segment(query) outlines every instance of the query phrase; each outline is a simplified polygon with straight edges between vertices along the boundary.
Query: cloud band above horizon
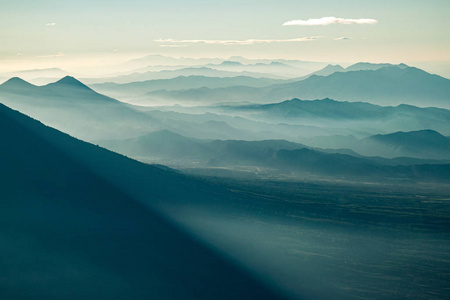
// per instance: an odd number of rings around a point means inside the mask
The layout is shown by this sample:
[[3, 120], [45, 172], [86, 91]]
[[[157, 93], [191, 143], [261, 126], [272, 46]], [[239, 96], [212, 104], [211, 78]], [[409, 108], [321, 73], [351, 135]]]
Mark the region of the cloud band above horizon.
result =
[[307, 37], [288, 39], [258, 39], [236, 40], [184, 40], [164, 39], [160, 39], [154, 40], [155, 42], [162, 43], [185, 44], [199, 44], [222, 45], [249, 45], [261, 43], [274, 43], [295, 42], [299, 42], [312, 41], [321, 38], [320, 36], [315, 36], [311, 37]]
[[334, 24], [347, 24], [345, 25], [354, 24], [376, 24], [378, 21], [374, 19], [361, 18], [359, 19], [350, 19], [331, 17], [323, 17], [318, 19], [298, 20], [293, 20], [283, 23], [283, 26], [322, 26]]

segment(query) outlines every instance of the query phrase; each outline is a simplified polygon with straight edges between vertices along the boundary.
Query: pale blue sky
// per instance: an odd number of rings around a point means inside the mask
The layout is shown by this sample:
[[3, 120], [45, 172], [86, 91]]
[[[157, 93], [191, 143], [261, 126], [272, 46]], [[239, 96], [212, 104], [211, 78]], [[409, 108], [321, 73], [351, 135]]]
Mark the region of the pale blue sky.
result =
[[[379, 61], [393, 62], [450, 61], [450, 0], [430, 0], [426, 1], [408, 0], [387, 1], [383, 0], [341, 0], [337, 1], [325, 0], [304, 1], [298, 0], [219, 1], [211, 0], [184, 1], [178, 0], [154, 1], [94, 1], [80, 0], [74, 1], [26, 0], [0, 1], [0, 59], [9, 63], [14, 60], [47, 60], [51, 58], [67, 60], [104, 53], [121, 57], [133, 53], [160, 53], [177, 56], [195, 56], [222, 57], [240, 55], [249, 57], [288, 58], [322, 61]], [[378, 23], [371, 25], [354, 25], [335, 24], [324, 26], [281, 26], [285, 21], [327, 17], [331, 16], [352, 19], [367, 18], [376, 19]], [[273, 42], [227, 45], [219, 42], [230, 40], [244, 41], [250, 39], [275, 41]], [[274, 42], [277, 40], [291, 40], [306, 37], [320, 37], [313, 40], [295, 42]], [[195, 43], [191, 40], [215, 40], [215, 44]], [[159, 39], [173, 39], [175, 43], [155, 42]], [[185, 43], [176, 41], [189, 40]], [[351, 38], [335, 40], [344, 37]]]

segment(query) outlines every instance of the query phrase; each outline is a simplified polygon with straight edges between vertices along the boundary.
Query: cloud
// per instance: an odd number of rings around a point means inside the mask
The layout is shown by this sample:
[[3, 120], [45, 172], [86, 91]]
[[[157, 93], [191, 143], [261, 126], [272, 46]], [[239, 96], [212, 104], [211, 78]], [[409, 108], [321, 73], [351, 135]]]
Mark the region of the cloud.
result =
[[292, 20], [284, 23], [283, 26], [290, 26], [294, 25], [301, 26], [314, 26], [336, 24], [376, 24], [378, 21], [374, 19], [348, 19], [332, 17], [323, 17], [319, 19], [297, 20]]
[[59, 57], [64, 56], [66, 55], [62, 52], [59, 52], [55, 54], [45, 55], [37, 56], [40, 58], [48, 58]]
[[[295, 42], [299, 42], [312, 41], [322, 37], [318, 36], [314, 37], [306, 37], [290, 39], [258, 39], [236, 40], [185, 40], [163, 39], [158, 39], [154, 42], [163, 43], [186, 44], [200, 44], [223, 45], [249, 45], [261, 43], [274, 43]], [[169, 45], [165, 45], [166, 47]]]
[[338, 38], [334, 38], [334, 40], [350, 40], [354, 38], [349, 37], [340, 37]]
[[52, 23], [48, 23], [44, 26], [54, 26], [57, 24], [53, 22]]
[[160, 47], [165, 48], [179, 48], [189, 46], [187, 45], [183, 45], [185, 44], [181, 45], [177, 45], [175, 44], [169, 45], [163, 44], [165, 45], [160, 45]]

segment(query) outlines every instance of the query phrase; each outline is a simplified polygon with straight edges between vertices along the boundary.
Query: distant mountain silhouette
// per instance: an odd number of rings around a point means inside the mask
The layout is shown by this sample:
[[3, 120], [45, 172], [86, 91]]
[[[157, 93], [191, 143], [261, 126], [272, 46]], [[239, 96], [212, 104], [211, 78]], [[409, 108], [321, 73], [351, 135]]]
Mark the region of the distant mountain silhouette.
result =
[[310, 123], [319, 125], [326, 124], [333, 126], [332, 124], [340, 123], [347, 127], [373, 127], [379, 130], [388, 131], [402, 130], [405, 131], [425, 129], [432, 129], [440, 131], [446, 134], [450, 133], [450, 129], [448, 125], [450, 121], [450, 110], [434, 108], [421, 108], [409, 105], [387, 106], [380, 106], [368, 103], [360, 102], [349, 102], [337, 101], [327, 98], [320, 100], [306, 100], [294, 99], [272, 104], [237, 105], [221, 106], [225, 112], [231, 112], [263, 121], [268, 121], [285, 122], [294, 124], [301, 123], [306, 124]]
[[262, 141], [258, 142], [236, 141], [214, 141], [211, 145], [213, 146], [215, 155], [211, 161], [211, 165], [218, 166], [238, 165], [259, 166], [270, 167], [282, 172], [291, 171], [331, 177], [340, 176], [351, 178], [365, 178], [375, 180], [385, 177], [392, 178], [403, 178], [425, 180], [441, 180], [448, 181], [447, 177], [450, 173], [450, 164], [427, 165], [411, 160], [409, 164], [399, 161], [386, 161], [360, 156], [355, 156], [349, 151], [323, 151], [316, 149], [312, 149], [300, 144], [291, 143], [286, 141]]
[[345, 68], [345, 71], [356, 71], [373, 70], [377, 70], [386, 67], [396, 67], [402, 69], [408, 68], [409, 67], [405, 64], [400, 64], [396, 65], [387, 63], [376, 63], [361, 62], [354, 64]]
[[430, 74], [417, 68], [400, 66], [388, 66], [373, 70], [368, 70], [344, 72], [337, 72], [327, 76], [312, 76], [302, 81], [285, 84], [269, 88], [266, 97], [274, 99], [295, 97], [306, 99], [313, 99], [330, 97], [337, 100], [354, 101], [362, 101], [385, 105], [410, 104], [422, 106], [427, 106], [450, 107], [450, 80], [444, 78], [439, 76]]
[[335, 72], [341, 72], [346, 70], [341, 66], [339, 65], [330, 65], [332, 64], [328, 65], [324, 68], [320, 70], [313, 73], [313, 75], [327, 76], [332, 74]]
[[220, 64], [209, 64], [204, 66], [210, 68], [220, 70], [224, 70], [238, 72], [251, 72], [272, 74], [275, 75], [292, 78], [307, 74], [309, 71], [302, 68], [296, 67], [277, 61], [273, 61], [265, 63], [262, 62], [245, 64], [235, 61], [225, 61]]
[[59, 96], [64, 95], [64, 97], [73, 98], [78, 97], [81, 102], [85, 96], [91, 100], [94, 98], [97, 100], [101, 100], [113, 102], [117, 102], [118, 101], [97, 93], [73, 77], [69, 76], [66, 76], [61, 79], [53, 83], [42, 86], [33, 85], [22, 79], [17, 77], [12, 78], [0, 85], [0, 93], [11, 93], [25, 95], [30, 97], [51, 96]]
[[9, 93], [18, 93], [29, 92], [33, 91], [36, 87], [35, 85], [31, 84], [24, 80], [18, 77], [13, 77], [8, 80], [2, 84], [0, 86], [0, 92]]
[[[288, 172], [292, 171], [330, 177], [335, 176], [341, 176], [355, 178], [364, 178], [378, 180], [382, 177], [415, 179], [426, 180], [432, 179], [445, 180], [445, 176], [450, 173], [450, 165], [446, 165], [445, 162], [433, 161], [431, 157], [425, 157], [429, 160], [400, 159], [393, 160], [378, 158], [365, 157], [346, 149], [329, 149], [325, 150], [310, 148], [302, 144], [281, 140], [246, 141], [240, 140], [215, 140], [211, 141], [188, 138], [166, 130], [150, 133], [139, 138], [111, 141], [104, 141], [100, 143], [115, 151], [141, 159], [163, 158], [173, 162], [188, 158], [197, 160], [202, 162], [201, 166], [206, 164], [213, 167], [262, 167], [273, 168], [275, 172]], [[442, 165], [423, 165], [421, 164], [438, 163]]]
[[182, 76], [197, 76], [220, 77], [228, 77], [245, 76], [257, 78], [286, 79], [287, 77], [275, 75], [268, 73], [257, 72], [239, 71], [218, 70], [210, 67], [189, 67], [173, 70], [150, 71], [142, 72], [137, 72], [126, 75], [122, 75], [113, 77], [97, 78], [86, 78], [82, 81], [92, 84], [109, 82], [120, 83], [129, 83], [139, 81], [143, 81], [161, 79], [170, 79]]
[[60, 78], [66, 76], [68, 73], [65, 71], [58, 68], [47, 68], [43, 69], [23, 70], [22, 71], [10, 72], [0, 73], [0, 83], [7, 80], [1, 80], [4, 78], [19, 77], [32, 83], [40, 85], [49, 83], [54, 81], [55, 78]]
[[18, 79], [13, 79], [0, 85], [0, 102], [52, 126], [83, 139], [101, 138], [105, 138], [109, 135], [131, 134], [129, 128], [147, 127], [146, 132], [155, 125], [146, 115], [133, 109], [131, 106], [106, 96], [97, 93], [73, 77], [67, 76], [56, 82], [42, 86], [35, 86]]
[[71, 76], [66, 76], [54, 83], [48, 84], [47, 87], [57, 87], [61, 86], [70, 87], [74, 87], [78, 88], [91, 90], [90, 88], [85, 85], [75, 78]]
[[419, 130], [421, 131], [404, 132], [400, 132], [384, 135], [375, 135], [367, 138], [361, 141], [361, 147], [365, 147], [363, 153], [388, 157], [394, 157], [403, 156], [425, 158], [430, 159], [450, 159], [450, 139], [433, 130]]
[[362, 71], [373, 70], [377, 70], [384, 67], [394, 67], [405, 68], [409, 66], [402, 64], [396, 65], [385, 63], [376, 64], [372, 63], [364, 62], [360, 62], [344, 68], [342, 66], [330, 64], [325, 67], [324, 68], [302, 77], [298, 78], [298, 80], [303, 80], [308, 78], [314, 75], [323, 76], [328, 76], [336, 72]]
[[8, 276], [0, 279], [0, 297], [6, 299], [103, 299], [279, 299], [276, 295], [247, 274], [171, 223], [155, 209], [161, 203], [181, 203], [188, 200], [190, 206], [206, 201], [211, 202], [211, 198], [224, 197], [223, 204], [233, 200], [224, 190], [156, 167], [145, 165], [98, 147], [72, 138], [6, 107], [0, 104], [0, 134], [3, 142], [0, 148], [0, 157], [2, 189], [0, 190], [2, 226], [0, 230], [2, 241], [1, 245], [2, 273]]
[[180, 90], [206, 87], [209, 88], [219, 88], [235, 86], [263, 87], [278, 83], [284, 82], [285, 80], [265, 78], [256, 78], [247, 76], [225, 77], [219, 77], [193, 76], [180, 76], [170, 79], [159, 79], [122, 84], [112, 83], [93, 84], [91, 87], [100, 92], [116, 97], [130, 98], [130, 96], [141, 96], [149, 92], [160, 90]]
[[243, 64], [239, 62], [233, 61], [225, 61], [220, 64], [221, 65], [236, 66], [242, 66]]
[[405, 157], [426, 159], [431, 160], [450, 160], [450, 139], [433, 130], [417, 130], [419, 131], [401, 132], [397, 132], [389, 134], [381, 134], [375, 135], [362, 139], [357, 139], [352, 136], [328, 136], [317, 137], [309, 139], [305, 139], [305, 143], [312, 146], [330, 148], [348, 148], [353, 150], [360, 154], [368, 156], [379, 156], [387, 158]]
[[[119, 139], [136, 137], [152, 131], [167, 129], [189, 136], [206, 139], [258, 139], [287, 138], [286, 131], [296, 136], [301, 128], [287, 125], [275, 125], [252, 121], [241, 118], [235, 118], [213, 114], [191, 114], [175, 113], [130, 105], [102, 95], [77, 84], [73, 85], [53, 84], [47, 86], [37, 87], [31, 85], [31, 90], [19, 89], [13, 92], [4, 92], [0, 85], [0, 102], [8, 105], [47, 124], [84, 140], [93, 141], [108, 139]], [[324, 129], [307, 127], [312, 132], [319, 131], [323, 133]]]
[[[218, 98], [230, 97], [233, 101], [274, 102], [285, 99], [299, 98], [304, 99], [315, 99], [330, 98], [338, 100], [355, 102], [360, 101], [383, 105], [390, 105], [407, 104], [428, 107], [432, 106], [450, 108], [450, 80], [437, 75], [433, 75], [419, 69], [402, 65], [382, 67], [374, 70], [368, 70], [341, 72], [335, 72], [327, 76], [314, 75], [303, 80], [260, 88], [248, 88], [243, 92], [232, 87], [208, 91], [208, 94], [214, 94]], [[180, 99], [176, 92], [167, 92], [163, 97], [167, 99]], [[196, 98], [207, 98], [201, 92], [196, 92]], [[186, 91], [186, 99], [190, 99], [191, 91]]]

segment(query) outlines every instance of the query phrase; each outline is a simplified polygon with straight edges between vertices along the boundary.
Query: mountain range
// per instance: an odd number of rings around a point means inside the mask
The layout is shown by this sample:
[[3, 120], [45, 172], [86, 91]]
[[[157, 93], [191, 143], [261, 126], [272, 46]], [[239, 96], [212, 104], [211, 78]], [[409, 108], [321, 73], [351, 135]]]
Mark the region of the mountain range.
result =
[[344, 72], [335, 72], [327, 76], [313, 75], [303, 80], [260, 88], [249, 88], [244, 91], [231, 87], [211, 90], [195, 89], [180, 91], [157, 91], [147, 94], [149, 98], [155, 98], [168, 101], [188, 101], [207, 102], [209, 98], [215, 101], [225, 101], [230, 97], [233, 101], [272, 102], [293, 98], [312, 99], [331, 98], [344, 101], [360, 101], [383, 105], [409, 104], [424, 107], [434, 106], [438, 107], [449, 108], [450, 90], [450, 80], [437, 75], [433, 75], [419, 69], [402, 65], [381, 67], [374, 70], [348, 71]]
[[57, 128], [80, 138], [87, 140], [95, 138], [111, 136], [127, 136], [144, 132], [140, 129], [151, 130], [156, 126], [148, 116], [133, 109], [133, 107], [109, 97], [97, 93], [73, 77], [67, 76], [56, 82], [42, 86], [35, 86], [19, 78], [13, 78], [0, 85], [0, 102], [19, 111], [42, 121], [47, 125]]
[[2, 83], [13, 77], [19, 77], [23, 79], [39, 85], [43, 84], [47, 84], [53, 82], [59, 78], [63, 77], [68, 75], [68, 72], [58, 68], [47, 68], [45, 69], [40, 69], [26, 70], [11, 72], [0, 73], [0, 83]]
[[[36, 86], [14, 77], [0, 86], [0, 101], [47, 124], [89, 141], [123, 139], [139, 137], [151, 132], [166, 129], [188, 136], [204, 139], [242, 139], [249, 140], [288, 139], [292, 141], [301, 141], [305, 137], [341, 135], [351, 134], [361, 138], [376, 134], [384, 134], [399, 131], [409, 131], [431, 129], [439, 132], [445, 136], [450, 134], [449, 128], [450, 114], [448, 110], [435, 108], [422, 108], [406, 105], [391, 107], [383, 107], [367, 103], [353, 102], [341, 102], [329, 99], [310, 101], [295, 99], [278, 103], [264, 104], [205, 107], [207, 113], [181, 113], [144, 108], [133, 106], [99, 94], [73, 77], [67, 76], [57, 82], [43, 86]], [[428, 159], [446, 159], [445, 151], [436, 152], [426, 158], [426, 151], [422, 154], [404, 151], [388, 154], [379, 147], [373, 147], [376, 152], [366, 152], [364, 147], [357, 147], [358, 142], [346, 145], [338, 142], [328, 144], [326, 148], [347, 148], [365, 155], [377, 155], [390, 157], [403, 156], [410, 156]], [[241, 87], [245, 90], [250, 87]]]
[[297, 97], [305, 99], [330, 97], [337, 100], [354, 101], [362, 101], [385, 105], [411, 104], [413, 105], [426, 106], [449, 107], [450, 91], [450, 80], [439, 76], [430, 74], [422, 70], [413, 67], [397, 66], [388, 66], [373, 70], [369, 70], [342, 72], [337, 72], [327, 76], [312, 76], [305, 80], [298, 82], [286, 84], [271, 88], [265, 96], [269, 98], [277, 97], [288, 98]]
[[362, 139], [358, 139], [352, 136], [320, 136], [307, 139], [303, 139], [303, 142], [311, 146], [327, 148], [334, 147], [351, 149], [363, 155], [370, 156], [380, 156], [388, 158], [401, 157], [409, 157], [427, 159], [440, 159], [446, 160], [450, 159], [450, 138], [444, 136], [438, 132], [433, 130], [418, 130], [420, 131], [400, 132], [396, 132], [388, 134], [379, 134], [367, 137]]
[[92, 84], [109, 82], [120, 83], [130, 83], [140, 81], [144, 81], [160, 79], [169, 79], [181, 76], [196, 76], [219, 77], [228, 77], [245, 76], [257, 78], [286, 79], [288, 78], [284, 76], [275, 75], [268, 73], [241, 71], [235, 71], [219, 70], [208, 67], [200, 66], [202, 67], [184, 67], [179, 69], [155, 71], [136, 72], [129, 74], [110, 77], [94, 78], [82, 78], [82, 80], [88, 84]]
[[339, 65], [330, 64], [319, 70], [305, 76], [296, 79], [303, 80], [308, 78], [314, 75], [321, 76], [328, 76], [336, 72], [362, 71], [373, 70], [377, 70], [384, 67], [392, 67], [405, 68], [409, 67], [405, 64], [400, 64], [396, 65], [385, 63], [380, 63], [378, 64], [365, 62], [361, 62], [349, 66], [345, 68]]
[[[319, 71], [319, 64], [299, 61], [250, 60], [240, 57], [225, 59], [193, 59], [147, 56], [122, 66], [140, 71], [112, 79], [126, 82], [140, 76], [164, 76], [168, 78], [122, 84], [108, 83], [87, 85], [70, 75], [41, 87], [16, 77], [0, 85], [0, 183], [0, 270], [0, 299], [157, 299], [351, 299], [422, 298], [445, 298], [448, 280], [450, 211], [447, 202], [450, 179], [450, 110], [446, 109], [448, 100], [448, 80], [405, 65], [359, 63], [346, 68], [332, 64]], [[307, 70], [316, 73], [304, 78], [272, 79], [284, 72]], [[279, 73], [271, 78], [262, 78], [263, 70]], [[160, 59], [172, 67], [151, 64]], [[395, 101], [438, 107], [420, 107]], [[241, 77], [239, 70], [254, 70]]]
[[[274, 137], [283, 132], [297, 132], [300, 127], [290, 126], [273, 126], [259, 122], [255, 122], [243, 119], [209, 114], [198, 115], [155, 110], [142, 107], [133, 106], [99, 94], [72, 77], [67, 77], [50, 85], [44, 86], [36, 86], [17, 78], [13, 78], [0, 86], [0, 102], [40, 120], [44, 123], [84, 140], [91, 141], [102, 139], [113, 139], [139, 136], [151, 131], [166, 129], [178, 131], [189, 136], [197, 136], [201, 138], [239, 138], [252, 139], [266, 137]], [[246, 130], [251, 127], [252, 131]], [[235, 123], [239, 128], [234, 127]]]
[[205, 87], [210, 88], [219, 88], [243, 85], [243, 86], [256, 87], [263, 87], [284, 82], [284, 80], [278, 79], [262, 78], [258, 78], [246, 76], [224, 77], [212, 77], [191, 75], [193, 76], [180, 76], [168, 79], [159, 79], [135, 82], [120, 84], [111, 82], [107, 83], [91, 84], [90, 86], [97, 91], [120, 99], [136, 98], [152, 91], [161, 90], [167, 90], [165, 91], [199, 88]]
[[[405, 150], [399, 149], [396, 154], [413, 154], [410, 149], [415, 149], [416, 153], [429, 153], [429, 156], [424, 156], [428, 161], [410, 159], [409, 161], [364, 157], [352, 151], [343, 149], [335, 150], [314, 149], [301, 144], [282, 140], [244, 141], [240, 140], [203, 140], [190, 138], [165, 130], [147, 134], [137, 138], [121, 140], [99, 141], [101, 145], [123, 154], [146, 160], [162, 159], [171, 163], [184, 161], [184, 166], [189, 166], [191, 161], [197, 161], [198, 167], [228, 167], [232, 166], [263, 167], [273, 168], [274, 173], [293, 171], [321, 176], [345, 176], [365, 178], [377, 178], [381, 176], [394, 178], [423, 179], [429, 178], [445, 180], [450, 168], [448, 162], [431, 161], [431, 159], [450, 159], [449, 152], [449, 139], [439, 137], [438, 133], [431, 131], [405, 133], [404, 135], [421, 136], [423, 142], [427, 133], [436, 137], [428, 137], [429, 145], [421, 147], [414, 147], [417, 142], [406, 139], [402, 143]], [[363, 140], [359, 149], [370, 148], [372, 140], [381, 140], [380, 136], [373, 136]], [[378, 152], [374, 147], [374, 155], [385, 154], [387, 150]], [[441, 166], [430, 165], [431, 162], [440, 164]], [[382, 150], [384, 146], [380, 142], [379, 146]], [[388, 139], [392, 136], [388, 135], [384, 139]]]
[[435, 108], [422, 108], [410, 105], [386, 106], [381, 106], [368, 103], [358, 102], [351, 102], [337, 101], [328, 98], [319, 100], [307, 100], [293, 99], [277, 103], [265, 104], [235, 105], [217, 106], [218, 112], [233, 115], [237, 115], [254, 120], [276, 123], [280, 122], [291, 124], [324, 126], [324, 124], [331, 127], [362, 129], [375, 128], [381, 133], [396, 131], [406, 131], [428, 129], [432, 129], [441, 132], [445, 135], [449, 134], [450, 111], [445, 109]]

